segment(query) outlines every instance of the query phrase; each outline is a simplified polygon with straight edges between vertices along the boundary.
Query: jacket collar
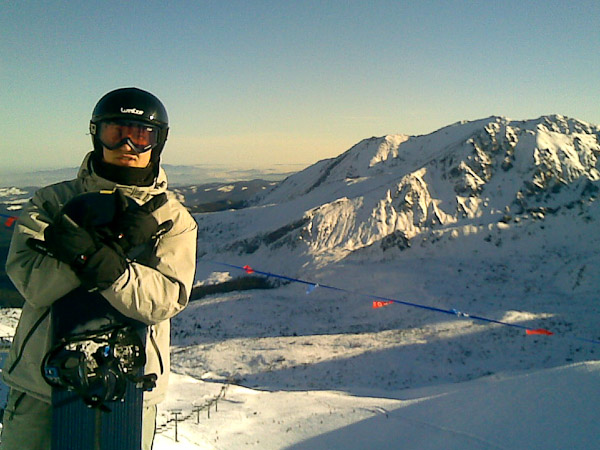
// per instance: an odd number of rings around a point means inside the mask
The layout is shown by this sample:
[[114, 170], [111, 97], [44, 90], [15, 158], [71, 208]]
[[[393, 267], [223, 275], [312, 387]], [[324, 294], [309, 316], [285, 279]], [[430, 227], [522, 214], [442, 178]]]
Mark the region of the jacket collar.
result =
[[82, 183], [85, 191], [90, 192], [104, 190], [113, 190], [117, 188], [125, 194], [141, 203], [145, 202], [151, 197], [162, 193], [167, 190], [167, 177], [165, 171], [159, 167], [159, 173], [153, 184], [154, 185], [144, 187], [119, 184], [101, 177], [93, 171], [91, 160], [92, 151], [85, 156], [80, 168], [77, 177]]

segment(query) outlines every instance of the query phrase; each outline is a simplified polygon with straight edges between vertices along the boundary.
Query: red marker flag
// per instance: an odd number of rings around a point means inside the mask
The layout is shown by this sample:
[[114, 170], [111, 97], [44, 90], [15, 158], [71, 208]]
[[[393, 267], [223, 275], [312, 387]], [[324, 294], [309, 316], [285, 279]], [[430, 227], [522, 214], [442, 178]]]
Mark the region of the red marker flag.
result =
[[545, 329], [527, 329], [526, 332], [527, 335], [552, 335], [555, 334], [550, 331]]
[[373, 301], [373, 308], [380, 308], [389, 305], [393, 303], [392, 301]]
[[246, 272], [246, 273], [250, 274], [254, 273], [254, 270], [248, 265], [246, 265], [242, 267]]
[[14, 216], [10, 216], [5, 222], [5, 226], [10, 228], [14, 223], [17, 219], [18, 218]]

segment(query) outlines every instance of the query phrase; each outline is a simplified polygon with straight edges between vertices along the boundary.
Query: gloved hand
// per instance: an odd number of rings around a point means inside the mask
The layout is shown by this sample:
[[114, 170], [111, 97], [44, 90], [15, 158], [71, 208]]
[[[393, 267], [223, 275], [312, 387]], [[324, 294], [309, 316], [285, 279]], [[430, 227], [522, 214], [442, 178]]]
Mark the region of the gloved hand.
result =
[[90, 255], [97, 251], [99, 244], [91, 233], [84, 228], [80, 227], [65, 214], [61, 213], [54, 222], [47, 227], [44, 231], [44, 236], [45, 246], [50, 255], [63, 262], [76, 268], [84, 265]]
[[167, 202], [166, 196], [164, 193], [154, 197], [142, 205], [132, 205], [121, 192], [117, 189], [116, 194], [121, 205], [121, 212], [116, 216], [112, 225], [117, 244], [122, 248], [125, 253], [137, 246], [148, 242], [162, 232], [167, 231], [172, 227], [172, 220], [159, 225], [151, 213], [156, 210]]
[[47, 227], [44, 232], [44, 245], [50, 255], [61, 261], [70, 265], [79, 277], [83, 286], [89, 289], [95, 288], [104, 289], [108, 287], [126, 271], [127, 261], [124, 254], [118, 249], [114, 249], [101, 242], [93, 229], [87, 229], [79, 226], [64, 213], [61, 213], [54, 222]]
[[83, 286], [89, 289], [97, 288], [101, 290], [108, 288], [126, 271], [128, 264], [124, 254], [117, 248], [113, 248], [103, 243], [96, 252], [89, 256], [85, 264], [76, 271], [77, 274]]

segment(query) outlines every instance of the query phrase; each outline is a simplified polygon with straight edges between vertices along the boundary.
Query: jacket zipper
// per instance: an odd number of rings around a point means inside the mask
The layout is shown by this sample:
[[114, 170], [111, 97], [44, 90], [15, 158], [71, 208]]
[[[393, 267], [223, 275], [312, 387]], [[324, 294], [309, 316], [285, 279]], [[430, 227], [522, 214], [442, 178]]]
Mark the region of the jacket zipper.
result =
[[40, 325], [43, 321], [49, 314], [52, 308], [47, 308], [45, 312], [41, 315], [29, 331], [26, 336], [21, 347], [15, 360], [7, 372], [8, 372], [10, 375], [20, 361], [23, 355], [26, 346], [29, 340]]

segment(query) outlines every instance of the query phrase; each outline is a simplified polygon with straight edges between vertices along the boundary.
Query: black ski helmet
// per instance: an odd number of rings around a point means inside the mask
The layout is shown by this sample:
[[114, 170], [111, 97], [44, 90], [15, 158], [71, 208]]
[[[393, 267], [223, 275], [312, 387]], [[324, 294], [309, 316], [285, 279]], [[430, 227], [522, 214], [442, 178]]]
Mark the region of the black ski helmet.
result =
[[169, 129], [168, 117], [166, 109], [160, 100], [151, 93], [134, 87], [115, 89], [104, 95], [98, 102], [93, 110], [90, 122], [90, 132], [95, 151], [101, 155], [103, 150], [102, 145], [96, 135], [96, 131], [100, 122], [110, 120], [128, 120], [145, 123], [159, 128], [158, 145], [152, 151], [152, 161], [157, 164], [166, 141]]

